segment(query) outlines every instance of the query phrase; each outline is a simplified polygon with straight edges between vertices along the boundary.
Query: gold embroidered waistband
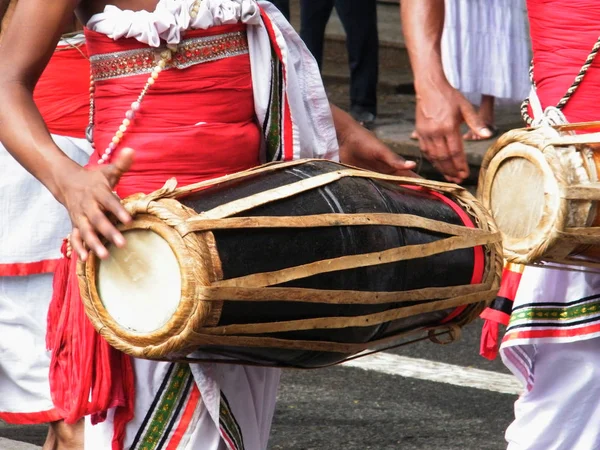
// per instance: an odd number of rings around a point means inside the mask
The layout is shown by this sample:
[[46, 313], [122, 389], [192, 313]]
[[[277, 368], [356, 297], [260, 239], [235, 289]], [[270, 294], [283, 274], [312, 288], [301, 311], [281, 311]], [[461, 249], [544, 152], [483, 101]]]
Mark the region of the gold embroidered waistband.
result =
[[[237, 31], [220, 35], [199, 37], [185, 39], [180, 42], [166, 66], [165, 70], [176, 68], [183, 69], [193, 65], [248, 53], [248, 44], [246, 32]], [[94, 80], [97, 81], [151, 73], [166, 47], [144, 48], [94, 55], [90, 57], [91, 71]]]

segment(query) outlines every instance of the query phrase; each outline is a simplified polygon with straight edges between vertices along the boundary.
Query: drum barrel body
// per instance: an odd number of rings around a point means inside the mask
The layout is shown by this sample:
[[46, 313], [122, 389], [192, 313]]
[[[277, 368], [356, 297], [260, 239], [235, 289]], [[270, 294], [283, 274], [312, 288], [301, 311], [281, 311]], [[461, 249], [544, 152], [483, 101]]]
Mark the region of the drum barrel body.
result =
[[474, 319], [496, 295], [502, 266], [500, 236], [488, 214], [469, 193], [455, 185], [381, 175], [323, 160], [306, 160], [272, 165], [178, 189], [172, 181], [152, 194], [132, 196], [123, 202], [134, 218], [132, 223], [120, 227], [129, 243], [124, 249], [108, 245], [111, 258], [101, 261], [93, 255], [77, 266], [82, 296], [90, 321], [111, 345], [136, 357], [171, 360], [220, 361], [282, 367], [315, 368], [334, 364], [362, 351], [395, 343], [407, 335], [425, 332], [435, 341], [435, 333], [450, 333]]
[[[438, 240], [444, 235], [426, 230], [388, 226], [332, 227], [286, 229], [216, 230], [214, 234], [224, 280], [256, 273], [269, 272], [331, 258], [381, 251], [408, 245], [424, 244]], [[379, 213], [411, 214], [459, 225], [464, 223], [454, 209], [431, 194], [363, 178], [345, 178], [326, 186], [306, 192], [294, 197], [270, 203], [245, 212], [244, 216], [293, 216], [336, 213], [344, 214]], [[474, 276], [476, 250], [469, 248], [412, 260], [320, 274], [286, 283], [280, 286], [340, 290], [371, 291], [403, 291], [423, 288], [471, 284]], [[260, 323], [323, 317], [357, 316], [397, 308], [400, 304], [368, 305], [342, 305], [289, 302], [245, 302], [225, 301], [218, 326], [240, 323]], [[180, 200], [183, 204], [197, 212], [209, 210], [221, 204], [339, 169], [339, 165], [332, 163], [309, 163], [268, 174], [246, 177], [237, 184], [211, 188]], [[319, 340], [350, 343], [364, 343], [402, 332], [438, 323], [448, 316], [450, 311], [436, 311], [373, 326], [328, 330], [308, 330], [273, 334], [275, 338], [301, 340]], [[344, 355], [324, 352], [284, 349], [213, 348], [208, 350], [249, 361], [299, 367], [316, 367], [339, 361]], [[481, 281], [482, 264], [477, 275]]]

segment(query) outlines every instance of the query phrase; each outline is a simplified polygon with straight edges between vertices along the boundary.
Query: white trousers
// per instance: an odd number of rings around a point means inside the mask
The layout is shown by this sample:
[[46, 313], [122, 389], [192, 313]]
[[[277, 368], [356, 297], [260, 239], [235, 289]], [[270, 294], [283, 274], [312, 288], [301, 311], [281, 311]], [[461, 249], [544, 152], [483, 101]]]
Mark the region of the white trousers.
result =
[[507, 430], [506, 435], [509, 450], [600, 450], [600, 337], [571, 343], [549, 344], [539, 344], [522, 347], [529, 355], [533, 362], [535, 381], [532, 389], [521, 396], [515, 404], [515, 420]]

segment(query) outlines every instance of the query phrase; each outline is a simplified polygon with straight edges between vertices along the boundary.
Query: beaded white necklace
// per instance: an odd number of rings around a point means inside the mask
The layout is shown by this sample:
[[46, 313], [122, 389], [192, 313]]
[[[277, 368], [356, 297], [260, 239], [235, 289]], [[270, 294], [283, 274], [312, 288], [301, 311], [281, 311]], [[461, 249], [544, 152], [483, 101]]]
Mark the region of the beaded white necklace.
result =
[[[161, 72], [172, 58], [174, 52], [170, 47], [161, 52], [160, 59], [157, 64], [153, 69], [146, 83], [137, 99], [131, 103], [130, 108], [125, 112], [125, 117], [106, 148], [97, 162], [99, 164], [104, 164], [109, 162], [112, 155], [118, 147], [140, 108], [143, 100], [151, 86], [154, 85]], [[93, 136], [95, 109], [95, 82], [93, 74], [90, 77], [90, 86], [89, 90], [90, 96], [89, 124], [86, 130], [86, 138], [94, 147]], [[202, 0], [196, 0], [192, 6], [190, 12], [190, 16], [195, 19], [198, 14]]]

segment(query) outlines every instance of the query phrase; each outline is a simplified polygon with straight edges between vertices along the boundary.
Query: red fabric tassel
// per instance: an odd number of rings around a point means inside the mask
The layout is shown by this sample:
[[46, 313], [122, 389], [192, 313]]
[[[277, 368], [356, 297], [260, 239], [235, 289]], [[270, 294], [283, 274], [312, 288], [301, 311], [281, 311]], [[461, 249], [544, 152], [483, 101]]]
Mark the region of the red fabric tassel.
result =
[[54, 325], [48, 330], [47, 341], [52, 352], [49, 381], [54, 404], [67, 423], [73, 424], [86, 415], [92, 415], [92, 422], [97, 423], [104, 420], [108, 409], [117, 407], [113, 450], [122, 450], [124, 441], [126, 424], [133, 417], [135, 392], [133, 368], [129, 357], [113, 349], [98, 335], [85, 314], [84, 306], [80, 296], [78, 278], [76, 273], [77, 259], [73, 257], [65, 260], [55, 274], [54, 283], [55, 289], [49, 314], [49, 321]]
[[47, 323], [46, 346], [48, 350], [53, 350], [56, 338], [56, 332], [66, 293], [68, 276], [68, 272], [71, 260], [66, 257], [67, 247], [67, 239], [64, 239], [61, 248], [61, 252], [63, 257], [58, 263], [54, 271], [53, 284], [53, 293], [49, 307], [47, 317]]
[[499, 323], [491, 320], [485, 320], [482, 330], [482, 335], [480, 345], [480, 355], [489, 360], [493, 360], [497, 357], [499, 348]]
[[486, 308], [480, 316], [485, 321], [483, 326], [480, 347], [480, 355], [490, 360], [494, 360], [497, 357], [499, 348], [499, 324], [508, 325], [513, 304], [520, 282], [524, 268], [524, 266], [511, 263], [505, 265], [502, 275], [501, 285], [497, 297], [490, 307]]

